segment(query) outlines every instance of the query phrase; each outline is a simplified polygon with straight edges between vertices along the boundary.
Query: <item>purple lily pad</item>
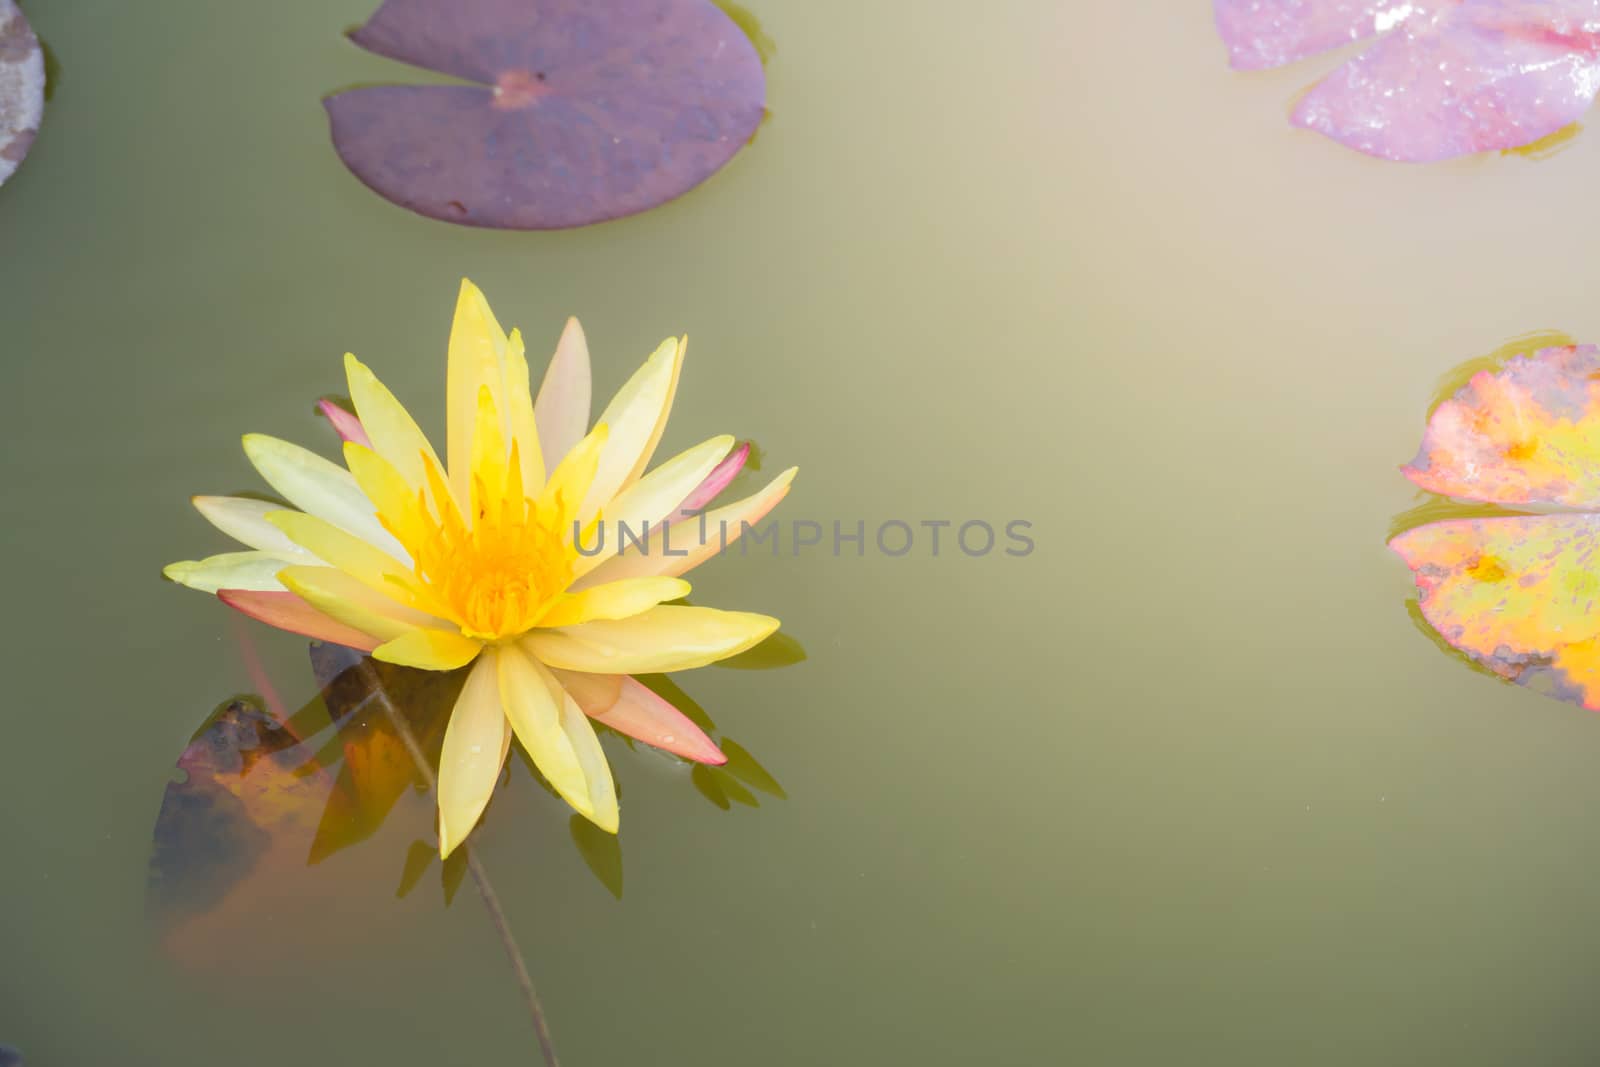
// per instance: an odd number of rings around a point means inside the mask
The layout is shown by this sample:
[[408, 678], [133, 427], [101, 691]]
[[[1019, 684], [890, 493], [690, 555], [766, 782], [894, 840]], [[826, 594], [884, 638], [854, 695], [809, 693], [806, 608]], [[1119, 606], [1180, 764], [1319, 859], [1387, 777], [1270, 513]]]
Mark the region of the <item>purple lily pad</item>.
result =
[[390, 201], [426, 216], [467, 225], [516, 229], [554, 229], [584, 225], [640, 212], [675, 198], [713, 175], [752, 137], [764, 114], [765, 80], [760, 58], [744, 32], [710, 0], [388, 0], [350, 38], [371, 52], [478, 83], [465, 86], [377, 86], [350, 90], [325, 100], [336, 150], [359, 179]]
[[0, 0], [0, 185], [8, 179], [27, 154], [32, 144], [42, 116], [45, 90], [45, 71], [43, 54], [38, 41], [14, 0]]

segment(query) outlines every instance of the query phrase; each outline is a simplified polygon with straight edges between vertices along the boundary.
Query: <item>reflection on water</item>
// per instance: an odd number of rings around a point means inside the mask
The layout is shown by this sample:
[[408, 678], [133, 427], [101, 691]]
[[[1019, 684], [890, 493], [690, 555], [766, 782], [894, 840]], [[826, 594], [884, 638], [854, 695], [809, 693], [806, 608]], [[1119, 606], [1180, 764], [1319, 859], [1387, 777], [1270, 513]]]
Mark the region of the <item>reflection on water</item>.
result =
[[[383, 663], [341, 646], [313, 641], [309, 652], [318, 695], [291, 714], [245, 632], [240, 651], [261, 695], [228, 698], [200, 727], [178, 761], [179, 777], [168, 784], [155, 827], [145, 908], [170, 956], [198, 970], [226, 970], [242, 954], [256, 960], [267, 951], [309, 954], [329, 947], [320, 923], [308, 922], [301, 938], [300, 922], [328, 913], [330, 900], [354, 893], [338, 924], [341, 937], [359, 943], [380, 935], [360, 897], [375, 890], [373, 869], [391, 868], [404, 841], [395, 898], [405, 899], [430, 871], [438, 854], [432, 798], [445, 728], [467, 672], [418, 671]], [[508, 954], [542, 1046], [551, 1040], [526, 964], [471, 838], [439, 865], [443, 905], [449, 907], [469, 874]], [[779, 798], [787, 794], [745, 747], [723, 738], [726, 767], [694, 765], [689, 778], [697, 791], [725, 810], [731, 802], [759, 806], [747, 784]], [[568, 838], [592, 876], [616, 900], [623, 896], [621, 839], [572, 814]], [[663, 675], [646, 680], [712, 736], [716, 726], [704, 709]], [[345, 850], [368, 841], [381, 843], [362, 851], [366, 877], [324, 875], [319, 865]], [[748, 669], [787, 665], [805, 657], [793, 640], [742, 665]], [[508, 786], [516, 762], [555, 799], [560, 800], [519, 744], [500, 784]], [[391, 816], [405, 807], [398, 831], [379, 835]]]
[[793, 665], [806, 660], [806, 652], [798, 640], [781, 630], [756, 646], [734, 656], [718, 661], [710, 666], [735, 669], [760, 670], [779, 668]]
[[[437, 853], [431, 797], [445, 728], [466, 673], [411, 670], [380, 662], [341, 646], [313, 642], [309, 655], [319, 694], [293, 714], [287, 712], [246, 635], [242, 649], [262, 696], [230, 697], [206, 720], [178, 760], [179, 778], [169, 783], [156, 823], [148, 878], [147, 911], [170, 955], [195, 969], [226, 970], [242, 954], [256, 960], [265, 951], [310, 953], [328, 948], [319, 923], [308, 922], [305, 938], [297, 936], [301, 920], [327, 914], [330, 900], [354, 891], [357, 899], [340, 910], [339, 933], [357, 943], [379, 935], [359, 897], [375, 889], [372, 878], [310, 874], [311, 869], [354, 845], [375, 840], [379, 868], [406, 839], [395, 898], [405, 898], [431, 870]], [[440, 864], [441, 895], [447, 908], [470, 873], [511, 961], [541, 1043], [548, 1049], [550, 1037], [530, 976], [493, 887], [469, 840]], [[617, 900], [623, 895], [621, 840], [574, 814], [569, 821], [569, 838], [592, 876]], [[781, 797], [781, 787], [742, 746], [725, 741], [731, 772], [718, 771], [722, 795], [747, 796], [741, 778]], [[678, 693], [681, 708], [709, 731], [715, 727], [703, 709], [662, 677], [654, 685]], [[378, 835], [406, 796], [412, 797], [398, 834]], [[513, 747], [532, 779], [557, 797], [519, 746]], [[786, 649], [773, 662], [793, 657]]]
[[620, 835], [605, 832], [581, 815], [573, 814], [569, 821], [569, 833], [573, 843], [591, 874], [618, 900], [622, 899], [623, 885], [623, 870]]
[[[753, 808], [760, 806], [760, 800], [747, 785], [780, 799], [788, 797], [774, 777], [740, 745], [719, 733], [713, 720], [701, 705], [666, 675], [645, 675], [638, 680], [676, 707], [717, 741], [727, 759], [724, 765], [693, 764], [690, 771], [690, 783], [703, 798], [722, 810], [730, 810], [734, 803]], [[804, 659], [804, 652], [797, 641], [780, 632], [742, 655], [753, 657], [741, 665], [751, 670], [786, 666]], [[772, 652], [764, 652], [767, 645], [775, 646]], [[636, 743], [624, 737], [624, 741], [631, 747]]]
[[[312, 642], [309, 658], [319, 694], [292, 714], [285, 710], [278, 683], [261, 668], [247, 631], [240, 651], [260, 695], [225, 700], [198, 730], [177, 764], [182, 777], [169, 784], [155, 827], [147, 907], [176, 955], [206, 955], [205, 945], [231, 924], [249, 925], [253, 908], [290, 882], [305, 885], [304, 868], [319, 864], [345, 849], [378, 838], [389, 851], [404, 847], [404, 856], [377, 862], [400, 872], [394, 896], [405, 898], [432, 868], [438, 853], [427, 790], [442, 745], [444, 730], [466, 674], [408, 670], [371, 659], [341, 646]], [[775, 778], [743, 745], [720, 735], [706, 710], [665, 675], [641, 678], [718, 741], [728, 760], [723, 767], [690, 764], [595, 723], [631, 749], [642, 748], [685, 769], [694, 789], [720, 808], [760, 805], [752, 789], [780, 799], [787, 795]], [[623, 887], [621, 841], [575, 816], [569, 828], [571, 842], [593, 877], [619, 900]], [[795, 639], [783, 634], [745, 653], [742, 669], [785, 667], [805, 658]], [[464, 854], [442, 863], [439, 877], [447, 907], [468, 871]], [[513, 747], [528, 779], [557, 796], [519, 746]], [[379, 836], [392, 814], [405, 808], [400, 831]], [[401, 731], [385, 710], [386, 704], [402, 715]], [[501, 787], [512, 783], [509, 763]], [[419, 767], [413, 748], [428, 765]]]

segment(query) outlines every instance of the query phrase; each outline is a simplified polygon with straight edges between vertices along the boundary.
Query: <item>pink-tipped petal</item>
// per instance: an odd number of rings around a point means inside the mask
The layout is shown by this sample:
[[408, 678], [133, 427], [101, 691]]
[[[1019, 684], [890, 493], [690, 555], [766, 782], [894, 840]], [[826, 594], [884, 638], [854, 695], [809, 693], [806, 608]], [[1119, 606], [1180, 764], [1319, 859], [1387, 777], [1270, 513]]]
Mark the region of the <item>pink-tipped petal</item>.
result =
[[1292, 121], [1367, 154], [1401, 162], [1430, 162], [1473, 153], [1525, 146], [1578, 121], [1592, 104], [1600, 83], [1600, 8], [1595, 0], [1466, 0], [1458, 6], [1410, 20], [1312, 89], [1295, 108]]
[[290, 592], [223, 589], [216, 594], [224, 603], [250, 617], [282, 630], [368, 652], [376, 648], [381, 643], [371, 636], [337, 621], [319, 611]]
[[713, 469], [710, 473], [688, 496], [666, 521], [671, 522], [688, 517], [705, 508], [723, 492], [745, 466], [751, 451], [751, 444], [745, 441]]
[[672, 704], [630, 676], [598, 675], [556, 669], [554, 674], [587, 716], [626, 735], [689, 760], [710, 765], [723, 765], [728, 759], [707, 735]]
[[585, 335], [577, 318], [568, 319], [546, 371], [536, 398], [534, 415], [545, 465], [552, 471], [586, 434], [590, 417], [592, 384], [590, 359]]
[[357, 416], [330, 400], [324, 399], [318, 402], [318, 409], [328, 420], [343, 442], [353, 443], [370, 448], [371, 442], [361, 422]]
[[1214, 0], [1214, 15], [1217, 28], [1230, 53], [1230, 65], [1236, 70], [1254, 70], [1280, 66], [1388, 30], [1410, 17], [1451, 5], [1460, 0]]

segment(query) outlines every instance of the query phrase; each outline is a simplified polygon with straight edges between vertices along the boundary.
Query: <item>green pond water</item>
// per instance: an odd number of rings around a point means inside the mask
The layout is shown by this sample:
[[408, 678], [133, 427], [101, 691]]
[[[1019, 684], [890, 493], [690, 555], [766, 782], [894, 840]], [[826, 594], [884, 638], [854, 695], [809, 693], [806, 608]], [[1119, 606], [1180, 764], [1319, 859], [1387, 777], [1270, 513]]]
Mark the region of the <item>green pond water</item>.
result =
[[616, 223], [550, 235], [473, 231], [415, 217], [370, 194], [336, 159], [318, 98], [350, 84], [418, 78], [343, 41], [371, 0], [271, 4], [33, 0], [26, 10], [60, 66], [37, 148], [0, 195], [0, 383], [5, 627], [0, 745], [0, 1034], [31, 1066], [536, 1063], [532, 1031], [491, 925], [468, 883], [446, 907], [438, 862], [397, 899], [411, 841], [427, 837], [427, 797], [408, 799], [372, 840], [257, 889], [229, 923], [179, 949], [144, 913], [152, 830], [179, 752], [220, 701], [259, 689], [246, 648], [291, 708], [315, 696], [303, 640], [238, 621], [219, 603], [161, 580], [161, 565], [228, 547], [188, 506], [189, 494], [263, 489], [236, 443], [250, 429], [334, 450], [312, 399], [342, 390], [341, 353], [361, 354], [437, 435], [442, 430], [444, 341], [458, 279], [471, 276], [542, 359], [569, 313], [585, 321], [603, 398], [669, 333], [688, 332], [692, 347], [662, 456], [722, 431], [758, 441], [765, 475], [799, 464], [786, 519], [1031, 522], [1032, 554], [880, 553], [731, 554], [694, 573], [696, 602], [777, 614], [808, 658], [786, 669], [693, 671], [675, 679], [783, 788], [721, 811], [676, 762], [606, 739], [623, 797], [620, 900], [575, 847], [567, 812], [516, 763], [476, 843], [537, 979], [564, 1064], [730, 1067], [836, 1064], [1587, 1064], [1598, 1059], [1600, 719], [1465, 669], [1415, 629], [1407, 571], [1383, 546], [1390, 519], [1418, 500], [1396, 467], [1414, 452], [1437, 380], [1461, 362], [1535, 329], [1599, 340], [1600, 128], [1544, 159], [1490, 157], [1425, 168], [1384, 165], [1287, 126], [1286, 108], [1328, 61], [1252, 77], [1229, 73], [1205, 3], [1155, 12], [1074, 0], [902, 4], [764, 0], [749, 5], [771, 41], [768, 124], [723, 173], [674, 204]]

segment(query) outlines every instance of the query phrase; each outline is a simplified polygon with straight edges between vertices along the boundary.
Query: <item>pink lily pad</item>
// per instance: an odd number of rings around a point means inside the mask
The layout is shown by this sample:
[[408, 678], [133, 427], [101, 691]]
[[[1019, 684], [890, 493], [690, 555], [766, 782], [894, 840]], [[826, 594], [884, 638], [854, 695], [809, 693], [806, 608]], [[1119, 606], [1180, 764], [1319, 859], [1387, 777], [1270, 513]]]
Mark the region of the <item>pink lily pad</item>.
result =
[[31, 149], [42, 115], [46, 85], [44, 58], [38, 41], [25, 18], [13, 0], [0, 0], [0, 184], [4, 184]]
[[749, 38], [710, 0], [386, 0], [373, 17], [350, 38], [371, 52], [475, 82], [465, 86], [382, 86], [353, 89], [325, 100], [335, 145], [343, 161], [361, 180], [390, 201], [426, 216], [467, 225], [516, 229], [553, 229], [583, 225], [640, 212], [677, 197], [710, 177], [749, 141], [764, 114], [765, 81], [761, 61]]
[[1365, 153], [1394, 161], [1429, 162], [1473, 153], [1526, 146], [1575, 123], [1588, 110], [1600, 88], [1600, 0], [1215, 0], [1216, 21], [1236, 69], [1282, 65], [1327, 48], [1386, 31], [1387, 35], [1313, 88], [1295, 107], [1292, 121]]

